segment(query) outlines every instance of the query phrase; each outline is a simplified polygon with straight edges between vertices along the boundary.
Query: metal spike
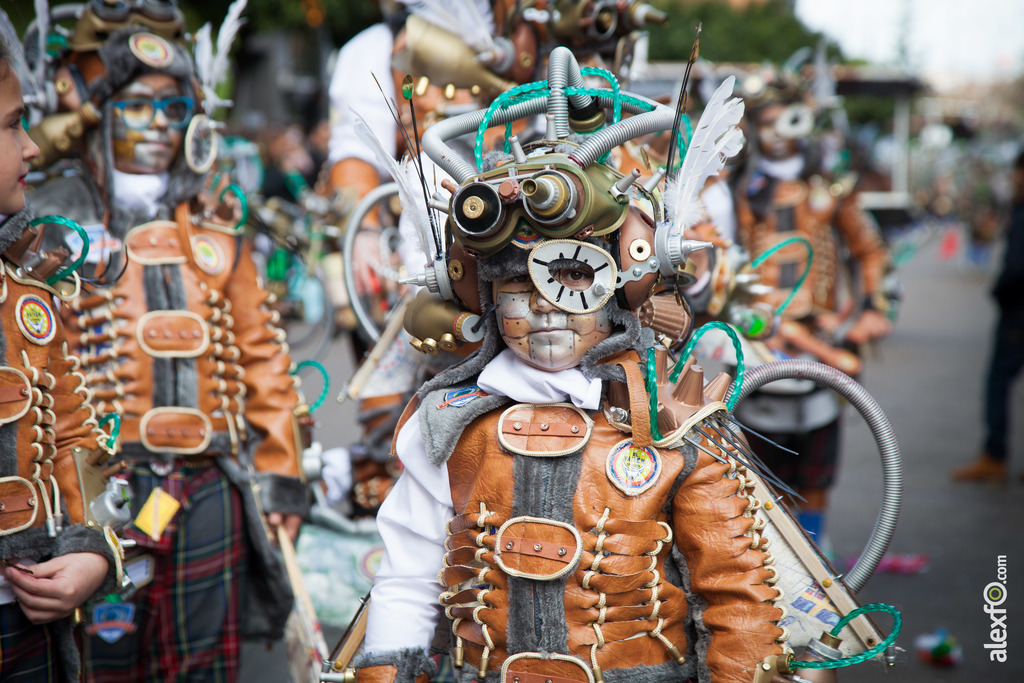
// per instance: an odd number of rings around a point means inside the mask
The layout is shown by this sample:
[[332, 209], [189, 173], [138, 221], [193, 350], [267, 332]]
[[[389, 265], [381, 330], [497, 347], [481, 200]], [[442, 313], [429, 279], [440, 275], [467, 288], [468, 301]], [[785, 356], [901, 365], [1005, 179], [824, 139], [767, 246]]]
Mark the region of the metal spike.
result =
[[712, 452], [700, 444], [699, 442], [692, 439], [688, 436], [684, 436], [684, 440], [685, 440], [695, 446], [699, 449], [703, 451], [723, 464], [728, 464], [727, 460], [724, 459], [720, 456]]

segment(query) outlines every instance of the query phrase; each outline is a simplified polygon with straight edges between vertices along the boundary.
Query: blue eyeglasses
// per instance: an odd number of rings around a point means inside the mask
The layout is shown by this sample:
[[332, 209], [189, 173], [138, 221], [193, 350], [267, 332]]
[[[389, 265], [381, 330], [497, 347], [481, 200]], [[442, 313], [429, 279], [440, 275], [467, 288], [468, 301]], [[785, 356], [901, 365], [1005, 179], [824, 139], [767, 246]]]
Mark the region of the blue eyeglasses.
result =
[[181, 129], [186, 127], [193, 113], [194, 102], [192, 98], [184, 96], [176, 96], [158, 100], [143, 98], [134, 98], [114, 102], [110, 105], [120, 112], [122, 120], [127, 128], [134, 130], [145, 130], [151, 125], [158, 111], [162, 112], [170, 128]]

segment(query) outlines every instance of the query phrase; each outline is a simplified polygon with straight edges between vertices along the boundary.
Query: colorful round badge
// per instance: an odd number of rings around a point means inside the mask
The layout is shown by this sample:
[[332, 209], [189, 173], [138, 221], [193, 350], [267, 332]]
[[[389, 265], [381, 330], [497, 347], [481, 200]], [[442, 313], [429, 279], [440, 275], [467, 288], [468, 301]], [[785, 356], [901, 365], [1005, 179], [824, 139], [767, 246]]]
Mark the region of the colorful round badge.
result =
[[193, 238], [193, 250], [195, 257], [196, 264], [204, 271], [210, 274], [216, 275], [222, 272], [225, 266], [225, 258], [222, 250], [216, 241], [204, 236], [198, 236]]
[[141, 32], [131, 36], [129, 40], [129, 47], [134, 56], [143, 63], [151, 67], [162, 69], [167, 67], [173, 62], [174, 53], [169, 43], [159, 36], [146, 32]]
[[40, 345], [47, 345], [55, 337], [56, 327], [54, 313], [47, 302], [39, 296], [26, 294], [19, 299], [16, 308], [16, 320], [22, 332], [30, 342]]
[[626, 440], [618, 444], [610, 451], [606, 461], [606, 474], [613, 485], [628, 496], [638, 496], [652, 487], [659, 477], [661, 467], [660, 456], [654, 447], [638, 447], [632, 441]]

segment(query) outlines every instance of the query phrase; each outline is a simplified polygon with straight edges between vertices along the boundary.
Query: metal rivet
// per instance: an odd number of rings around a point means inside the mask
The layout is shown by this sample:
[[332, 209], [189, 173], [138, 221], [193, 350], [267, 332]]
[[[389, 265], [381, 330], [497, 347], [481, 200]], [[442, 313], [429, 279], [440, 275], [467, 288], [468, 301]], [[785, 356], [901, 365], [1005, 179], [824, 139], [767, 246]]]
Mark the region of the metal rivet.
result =
[[184, 339], [185, 338], [187, 338], [188, 334], [188, 330], [182, 330], [179, 332], [179, 336]]
[[151, 237], [149, 241], [149, 242], [151, 246], [156, 246], [157, 244], [158, 243], [156, 238], [155, 237]]
[[169, 437], [173, 437], [175, 436], [175, 432], [173, 428], [169, 427], [166, 430], [166, 435]]
[[20, 391], [21, 396], [28, 396], [29, 392], [27, 388], [22, 388]]
[[513, 428], [516, 430], [521, 430], [522, 428], [522, 423], [518, 422], [517, 422], [513, 424]]
[[549, 425], [546, 423], [542, 423], [544, 424], [541, 424], [540, 428], [542, 431], [546, 431], [549, 429]]
[[545, 683], [552, 683], [552, 680], [550, 679], [546, 679]]
[[155, 429], [151, 427], [147, 429], [147, 434], [148, 436], [152, 436], [155, 435]]
[[155, 337], [157, 335], [157, 331], [152, 329], [148, 331], [148, 335], [151, 337]]
[[542, 549], [542, 544], [538, 543], [534, 545], [534, 550], [538, 552], [540, 552]]
[[206, 430], [201, 428], [199, 431], [199, 436], [201, 437], [205, 437], [206, 435]]
[[183, 437], [187, 437], [189, 436], [189, 432], [187, 428], [183, 428], [182, 431], [182, 435]]
[[0, 502], [0, 511], [4, 510], [6, 506], [5, 505], [4, 503]]
[[567, 549], [564, 547], [560, 547], [558, 551], [558, 556], [563, 556], [567, 554]]
[[578, 426], [572, 426], [571, 429], [572, 433], [579, 433], [580, 429]]
[[28, 500], [27, 503], [30, 507], [34, 507], [37, 503], [36, 498], [33, 497]]
[[506, 543], [505, 547], [510, 550], [514, 547], [514, 543], [511, 541], [510, 541]]

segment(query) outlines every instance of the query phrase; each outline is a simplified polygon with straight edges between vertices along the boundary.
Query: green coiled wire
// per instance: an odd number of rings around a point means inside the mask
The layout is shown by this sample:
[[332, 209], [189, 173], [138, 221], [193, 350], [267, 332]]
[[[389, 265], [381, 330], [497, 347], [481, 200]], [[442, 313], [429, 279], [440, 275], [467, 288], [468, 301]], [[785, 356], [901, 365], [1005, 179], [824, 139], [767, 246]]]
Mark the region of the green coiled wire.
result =
[[[475, 161], [478, 169], [483, 169], [483, 143], [484, 133], [490, 126], [490, 122], [499, 109], [507, 108], [515, 104], [550, 95], [547, 79], [519, 85], [503, 93], [491, 103], [479, 125], [474, 146]], [[595, 75], [608, 80], [612, 87], [613, 107], [613, 123], [620, 121], [622, 103], [625, 102], [652, 111], [655, 106], [637, 98], [621, 93], [617, 79], [608, 70], [591, 67], [586, 67], [580, 70], [582, 75]], [[680, 165], [686, 151], [686, 142], [692, 134], [692, 125], [685, 113], [682, 118], [685, 124], [686, 135], [685, 140], [681, 129], [677, 136], [676, 143], [680, 153]], [[580, 88], [569, 86], [562, 90], [567, 95], [589, 95], [593, 97], [607, 94], [607, 90], [588, 88]], [[509, 138], [511, 134], [511, 121], [505, 125], [505, 152], [510, 153]]]
[[873, 603], [856, 608], [840, 620], [829, 634], [835, 637], [854, 619], [868, 612], [885, 612], [890, 614], [894, 620], [893, 628], [889, 635], [880, 643], [861, 654], [830, 661], [803, 661], [793, 660], [788, 663], [790, 669], [804, 668], [809, 669], [825, 669], [846, 667], [866, 661], [876, 656], [889, 647], [900, 633], [902, 626], [902, 617], [898, 610], [893, 606], [881, 603]]
[[109, 413], [103, 417], [98, 421], [98, 425], [101, 429], [107, 422], [113, 421], [114, 425], [111, 430], [110, 436], [111, 446], [116, 443], [116, 442], [119, 437], [121, 425], [121, 418], [119, 414], [115, 413]]
[[793, 243], [798, 243], [803, 244], [806, 248], [808, 253], [807, 260], [804, 270], [792, 289], [789, 295], [776, 311], [776, 315], [781, 315], [791, 302], [795, 295], [806, 279], [810, 272], [814, 255], [813, 247], [807, 238], [795, 236], [785, 239], [764, 252], [751, 262], [750, 267], [753, 269], [758, 267], [770, 257], [786, 246]]
[[727, 333], [731, 338], [737, 359], [737, 367], [735, 383], [735, 389], [732, 393], [732, 397], [727, 404], [729, 411], [733, 410], [740, 394], [744, 378], [744, 360], [743, 353], [739, 338], [735, 330], [727, 324], [719, 321], [712, 321], [704, 325], [693, 334], [672, 370], [668, 379], [673, 383], [677, 382], [687, 359], [691, 355], [696, 344], [705, 333], [712, 329], [719, 329]]
[[652, 437], [656, 440], [661, 440], [663, 437], [658, 426], [657, 418], [658, 416], [658, 403], [657, 382], [655, 364], [655, 351], [652, 346], [647, 349], [647, 359], [645, 374], [645, 387], [649, 395], [649, 405], [651, 429]]
[[323, 385], [321, 393], [317, 400], [310, 406], [310, 412], [311, 414], [321, 406], [329, 394], [329, 376], [323, 365], [317, 361], [313, 360], [303, 360], [297, 364], [295, 368], [291, 374], [297, 375], [300, 370], [305, 367], [312, 367], [319, 371], [323, 379]]
[[82, 266], [88, 256], [90, 244], [90, 240], [88, 235], [84, 228], [76, 222], [65, 217], [53, 215], [49, 215], [34, 219], [28, 224], [31, 226], [42, 224], [59, 224], [74, 229], [79, 235], [83, 242], [79, 256], [66, 268], [60, 269], [52, 275], [46, 280], [46, 284], [51, 286]]
[[235, 183], [231, 183], [221, 191], [218, 200], [223, 201], [224, 196], [227, 192], [231, 192], [237, 198], [240, 203], [241, 209], [241, 216], [239, 220], [233, 228], [236, 231], [240, 230], [248, 221], [249, 211], [248, 201], [245, 193], [240, 186]]

